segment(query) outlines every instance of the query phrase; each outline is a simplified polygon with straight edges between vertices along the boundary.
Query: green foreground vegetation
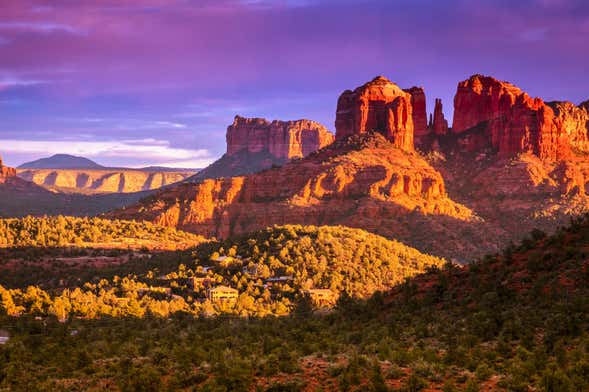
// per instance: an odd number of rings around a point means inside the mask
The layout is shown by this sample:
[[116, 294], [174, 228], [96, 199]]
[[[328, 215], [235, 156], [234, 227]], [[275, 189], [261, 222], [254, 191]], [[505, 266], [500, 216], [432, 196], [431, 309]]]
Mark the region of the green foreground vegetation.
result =
[[[5, 311], [10, 315], [54, 316], [63, 321], [71, 317], [96, 318], [106, 316], [121, 317], [154, 315], [166, 317], [178, 312], [202, 315], [229, 314], [247, 316], [287, 315], [305, 292], [316, 288], [327, 290], [333, 303], [342, 292], [354, 298], [365, 298], [377, 291], [386, 289], [430, 267], [443, 266], [442, 259], [423, 254], [402, 244], [361, 230], [342, 227], [284, 226], [266, 229], [238, 239], [221, 242], [205, 242], [190, 253], [153, 254], [143, 267], [159, 264], [160, 268], [145, 270], [142, 274], [140, 265], [132, 274], [105, 279], [103, 274], [76, 287], [43, 289], [36, 285], [21, 289], [17, 288], [9, 289], [0, 286], [0, 299]], [[209, 290], [219, 286], [231, 287], [235, 292], [235, 299], [230, 301], [217, 301], [207, 298]], [[12, 288], [18, 282], [11, 281]], [[157, 262], [164, 259], [166, 264]]]
[[172, 243], [186, 243], [193, 245], [205, 241], [203, 237], [166, 227], [154, 225], [148, 222], [139, 222], [119, 220], [110, 220], [98, 218], [57, 216], [53, 217], [35, 217], [30, 216], [22, 218], [0, 219], [0, 247], [7, 248], [85, 246], [94, 246], [100, 242], [114, 247], [122, 245], [135, 247], [143, 245], [149, 241], [159, 243], [164, 247]]
[[[20, 317], [1, 316], [0, 328], [10, 335], [10, 340], [0, 347], [0, 390], [110, 390], [135, 391], [195, 390], [210, 391], [290, 391], [305, 390], [384, 391], [392, 390], [415, 391], [431, 388], [446, 391], [504, 390], [509, 391], [589, 391], [589, 270], [588, 266], [589, 222], [585, 217], [550, 238], [538, 231], [518, 246], [509, 247], [503, 254], [488, 257], [465, 269], [448, 264], [430, 268], [426, 274], [408, 280], [386, 294], [376, 291], [369, 297], [354, 284], [364, 275], [352, 275], [348, 260], [340, 260], [344, 267], [326, 267], [319, 283], [351, 290], [340, 296], [332, 312], [317, 312], [305, 296], [292, 296], [292, 312], [284, 316], [252, 314], [245, 318], [234, 311], [220, 312], [217, 317], [181, 310], [161, 318], [152, 309], [138, 317], [126, 315], [120, 317], [102, 316], [95, 320], [75, 317], [77, 310], [72, 311], [59, 323], [54, 315], [36, 320], [34, 315], [47, 313], [48, 309], [24, 301], [28, 311]], [[292, 266], [297, 271], [296, 255], [279, 259], [276, 254], [287, 247], [289, 256], [307, 236], [326, 247], [316, 254], [338, 247], [335, 234], [319, 233], [323, 230], [343, 231], [346, 239], [351, 233], [342, 228], [281, 227], [255, 233], [251, 238], [203, 245], [192, 257], [199, 267], [218, 259], [213, 277], [227, 278], [241, 256], [237, 282], [224, 282], [247, 292], [247, 284], [239, 286], [244, 267], [255, 261], [269, 263], [270, 275]], [[201, 271], [184, 265], [165, 274], [179, 282], [179, 274]], [[378, 283], [366, 278], [362, 282], [378, 289]], [[358, 271], [370, 270], [369, 257]], [[282, 263], [270, 268], [272, 256]], [[4, 298], [2, 308], [7, 313], [7, 302]], [[368, 245], [366, 255], [376, 251]], [[337, 272], [344, 279], [332, 279]]]

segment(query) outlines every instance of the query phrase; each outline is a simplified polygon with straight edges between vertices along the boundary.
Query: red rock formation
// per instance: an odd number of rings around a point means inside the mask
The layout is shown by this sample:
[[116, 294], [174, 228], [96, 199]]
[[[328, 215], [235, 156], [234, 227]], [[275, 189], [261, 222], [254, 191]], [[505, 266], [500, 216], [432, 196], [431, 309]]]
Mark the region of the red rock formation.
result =
[[411, 95], [411, 102], [413, 113], [414, 133], [414, 137], [417, 143], [421, 138], [426, 137], [429, 133], [427, 121], [426, 98], [424, 90], [422, 87], [411, 87], [413, 88], [403, 90]]
[[435, 102], [435, 106], [432, 123], [430, 126], [433, 131], [435, 135], [443, 135], [447, 134], [448, 130], [448, 123], [444, 116], [443, 111], [443, 107], [441, 99], [436, 98]]
[[428, 217], [444, 216], [453, 221], [467, 221], [472, 217], [469, 210], [447, 198], [442, 176], [417, 154], [409, 154], [395, 147], [379, 134], [370, 136], [378, 139], [377, 143], [362, 141], [355, 145], [355, 137], [335, 144], [306, 159], [293, 161], [283, 166], [248, 176], [205, 180], [197, 184], [188, 184], [170, 188], [139, 204], [115, 212], [110, 217], [144, 219], [161, 224], [181, 228], [208, 236], [225, 237], [248, 232], [275, 224], [339, 224], [361, 228], [392, 237], [410, 240], [421, 237], [420, 230], [402, 222], [412, 217], [430, 227], [439, 227], [440, 232], [454, 235], [445, 226], [430, 222]]
[[332, 143], [334, 138], [332, 134], [322, 125], [313, 121], [307, 120], [289, 121], [285, 122], [276, 120], [271, 122], [260, 118], [247, 118], [236, 116], [232, 125], [228, 127], [226, 136], [227, 144], [227, 155], [231, 156], [239, 152], [246, 151], [252, 153], [269, 152], [274, 158], [286, 160], [294, 158], [301, 158]]
[[7, 179], [14, 177], [16, 177], [16, 169], [14, 168], [8, 167], [3, 165], [3, 161], [0, 157], [0, 183], [5, 183]]
[[550, 102], [546, 104], [554, 111], [553, 126], [563, 140], [562, 144], [568, 144], [573, 150], [589, 152], [589, 116], [588, 109], [581, 106], [576, 106], [570, 102]]
[[[589, 210], [589, 158], [575, 151], [587, 151], [587, 104], [578, 106], [565, 102], [544, 103], [541, 99], [532, 99], [513, 85], [477, 75], [460, 84], [455, 101], [455, 134], [445, 136], [441, 102], [437, 101], [430, 131], [424, 135], [425, 147], [439, 150], [439, 154], [430, 154], [427, 162], [417, 154], [407, 153], [406, 141], [412, 137], [413, 120], [418, 94], [412, 95], [383, 78], [378, 78], [354, 91], [346, 91], [339, 99], [336, 120], [337, 137], [334, 144], [306, 158], [257, 174], [176, 186], [110, 215], [117, 218], [144, 219], [209, 236], [226, 237], [277, 224], [348, 225], [402, 240], [419, 249], [467, 261], [482, 253], [497, 252], [511, 240], [517, 241], [534, 227], [548, 231], [567, 222], [571, 216]], [[454, 143], [470, 151], [479, 150], [476, 155], [447, 153]], [[516, 154], [512, 159], [496, 159], [495, 150], [504, 155]]]
[[230, 177], [254, 173], [276, 166], [282, 165], [291, 159], [304, 157], [332, 143], [334, 139], [333, 134], [320, 124], [309, 120], [287, 121], [269, 121], [259, 118], [247, 118], [236, 116], [232, 125], [227, 128], [227, 153], [207, 167], [186, 180], [196, 182], [209, 178]]
[[465, 143], [466, 150], [476, 150], [484, 144], [497, 150], [500, 156], [507, 156], [524, 152], [531, 152], [542, 159], [555, 160], [570, 157], [571, 147], [587, 152], [587, 123], [580, 122], [581, 114], [577, 113], [578, 107], [569, 110], [559, 106], [556, 114], [551, 106], [547, 105], [539, 98], [532, 98], [512, 84], [481, 75], [474, 75], [469, 79], [459, 83], [454, 102], [455, 109], [452, 131], [459, 134], [477, 127], [477, 135], [469, 138]]
[[336, 115], [336, 139], [341, 140], [353, 135], [358, 135], [370, 131], [375, 130], [381, 133], [396, 146], [406, 151], [413, 151], [413, 136], [414, 130], [412, 104], [411, 105], [412, 96], [384, 77], [380, 76], [353, 91], [347, 90], [339, 97]]

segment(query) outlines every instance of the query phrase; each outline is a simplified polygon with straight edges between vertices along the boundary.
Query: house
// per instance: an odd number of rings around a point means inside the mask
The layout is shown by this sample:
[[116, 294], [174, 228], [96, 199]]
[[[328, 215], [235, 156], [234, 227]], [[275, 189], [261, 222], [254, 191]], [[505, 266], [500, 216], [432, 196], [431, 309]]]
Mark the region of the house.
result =
[[8, 331], [4, 330], [0, 330], [0, 345], [6, 344], [9, 340], [10, 339], [10, 335]]
[[238, 290], [222, 285], [207, 289], [207, 298], [213, 302], [231, 302], [236, 301], [239, 293]]
[[310, 289], [308, 290], [304, 290], [303, 294], [309, 297], [315, 306], [324, 307], [334, 305], [337, 300], [337, 297], [333, 291], [329, 289]]

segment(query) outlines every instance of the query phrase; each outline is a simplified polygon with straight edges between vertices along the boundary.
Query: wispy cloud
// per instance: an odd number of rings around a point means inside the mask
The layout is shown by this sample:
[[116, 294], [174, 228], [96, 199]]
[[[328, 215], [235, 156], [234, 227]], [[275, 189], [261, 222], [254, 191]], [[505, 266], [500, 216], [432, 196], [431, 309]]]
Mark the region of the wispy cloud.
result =
[[83, 140], [71, 141], [61, 140], [57, 141], [53, 140], [0, 140], [0, 145], [9, 147], [2, 152], [17, 155], [25, 155], [42, 157], [56, 153], [67, 153], [92, 158], [128, 160], [132, 159], [138, 166], [142, 166], [155, 164], [160, 165], [167, 165], [171, 163], [178, 167], [204, 167], [212, 162], [213, 158], [207, 149], [193, 149], [173, 147], [169, 141], [150, 138], [146, 139], [139, 139], [115, 141], [89, 141]]
[[30, 21], [22, 21], [20, 22], [0, 22], [0, 30], [17, 31], [23, 31], [47, 34], [58, 32], [79, 35], [83, 35], [87, 33], [86, 31], [76, 27], [64, 24], [48, 22]]
[[164, 120], [145, 120], [133, 118], [125, 118], [89, 117], [84, 117], [80, 118], [76, 117], [68, 117], [60, 119], [69, 123], [89, 124], [93, 127], [99, 127], [100, 129], [111, 130], [113, 129], [121, 131], [125, 130], [155, 130], [162, 129], [166, 130], [175, 129], [185, 129], [189, 126], [186, 124], [174, 121]]
[[317, 0], [285, 0], [278, 2], [274, 0], [239, 0], [238, 3], [244, 6], [260, 8], [276, 8], [274, 7], [293, 8], [306, 7], [316, 5], [321, 2]]
[[0, 77], [0, 90], [7, 88], [18, 87], [24, 87], [42, 84], [50, 83], [50, 81], [46, 80], [33, 79], [16, 77]]
[[156, 121], [155, 124], [159, 126], [168, 127], [179, 129], [183, 129], [187, 127], [186, 124], [179, 123], [175, 122], [167, 121]]

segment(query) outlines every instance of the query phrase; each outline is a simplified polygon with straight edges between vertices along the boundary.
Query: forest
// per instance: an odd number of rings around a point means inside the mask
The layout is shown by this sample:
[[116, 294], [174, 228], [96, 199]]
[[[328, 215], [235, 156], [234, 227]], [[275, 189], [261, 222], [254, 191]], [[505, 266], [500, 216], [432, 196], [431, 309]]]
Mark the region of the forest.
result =
[[110, 247], [138, 247], [156, 243], [161, 247], [166, 247], [172, 244], [179, 246], [192, 246], [203, 241], [203, 237], [166, 227], [154, 225], [148, 222], [141, 222], [103, 219], [96, 217], [71, 217], [62, 215], [53, 217], [32, 217], [0, 219], [0, 247], [9, 248], [40, 247], [63, 247], [70, 246], [81, 247], [95, 246], [99, 244]]
[[[361, 230], [342, 227], [276, 226], [234, 240], [204, 242], [190, 251], [190, 256], [184, 251], [173, 254], [153, 254], [143, 266], [159, 266], [141, 273], [141, 267], [136, 264], [133, 272], [126, 275], [115, 275], [109, 280], [102, 275], [75, 287], [54, 287], [46, 291], [36, 285], [10, 289], [0, 286], [1, 305], [8, 315], [52, 316], [64, 321], [71, 317], [93, 318], [106, 317], [142, 317], [148, 315], [167, 317], [175, 313], [199, 315], [231, 314], [249, 316], [284, 315], [290, 313], [305, 290], [318, 288], [331, 290], [336, 300], [342, 293], [354, 298], [367, 298], [375, 292], [403, 282], [407, 278], [430, 268], [442, 267], [444, 260], [423, 254], [400, 243]], [[207, 290], [223, 284], [238, 291], [235, 303], [213, 302], [207, 298]], [[159, 258], [167, 261], [158, 263]]]
[[[418, 391], [422, 390], [461, 391], [585, 391], [589, 389], [589, 274], [588, 262], [589, 218], [583, 217], [551, 236], [535, 230], [524, 241], [463, 267], [421, 254], [398, 243], [349, 228], [290, 226], [274, 227], [231, 240], [206, 242], [184, 253], [184, 257], [134, 275], [91, 281], [77, 288], [42, 290], [35, 286], [2, 291], [1, 332], [11, 340], [0, 346], [0, 389], [20, 391], [40, 390], [201, 391]], [[240, 296], [229, 306], [200, 300], [204, 287], [186, 285], [194, 277], [237, 288]], [[343, 290], [332, 309], [318, 309], [304, 296], [295, 295], [305, 284]], [[293, 279], [266, 288], [256, 285], [278, 274], [292, 273]], [[383, 271], [395, 270], [397, 263], [405, 265], [394, 278]], [[309, 281], [311, 271], [321, 277]]]

